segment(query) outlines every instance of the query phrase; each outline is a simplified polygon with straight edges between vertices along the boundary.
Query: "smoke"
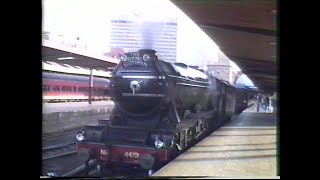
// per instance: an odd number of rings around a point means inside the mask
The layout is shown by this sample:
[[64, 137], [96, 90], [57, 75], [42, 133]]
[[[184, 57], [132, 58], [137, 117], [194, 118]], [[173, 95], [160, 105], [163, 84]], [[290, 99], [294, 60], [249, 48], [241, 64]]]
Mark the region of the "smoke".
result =
[[142, 48], [145, 49], [153, 49], [155, 48], [155, 44], [154, 43], [161, 37], [164, 24], [162, 21], [146, 21], [141, 24], [141, 36]]

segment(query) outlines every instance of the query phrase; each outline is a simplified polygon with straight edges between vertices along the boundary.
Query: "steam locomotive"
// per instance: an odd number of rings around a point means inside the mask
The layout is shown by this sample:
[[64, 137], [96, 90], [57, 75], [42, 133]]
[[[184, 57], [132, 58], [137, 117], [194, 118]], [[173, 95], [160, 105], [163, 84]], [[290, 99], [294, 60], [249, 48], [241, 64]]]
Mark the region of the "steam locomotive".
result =
[[182, 63], [169, 63], [158, 59], [156, 55], [156, 51], [151, 49], [142, 49], [136, 52], [130, 52], [121, 56], [121, 60], [114, 70], [110, 82], [110, 91], [111, 97], [115, 104], [109, 119], [99, 121], [99, 124], [95, 126], [87, 126], [76, 134], [78, 156], [84, 158], [87, 167], [90, 159], [95, 159], [98, 165], [97, 166], [101, 173], [118, 165], [125, 165], [137, 168], [142, 168], [150, 172], [160, 166], [166, 163], [201, 137], [219, 127], [225, 122], [230, 120], [235, 113], [239, 113], [248, 107], [248, 96], [243, 90], [239, 90], [225, 81], [220, 80], [206, 72], [191, 68]]

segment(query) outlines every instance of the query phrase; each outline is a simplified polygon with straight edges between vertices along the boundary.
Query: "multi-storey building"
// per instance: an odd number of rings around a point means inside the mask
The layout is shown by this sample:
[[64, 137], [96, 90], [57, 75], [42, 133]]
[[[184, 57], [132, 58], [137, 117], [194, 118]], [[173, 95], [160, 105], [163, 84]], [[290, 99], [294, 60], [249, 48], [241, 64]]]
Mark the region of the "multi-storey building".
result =
[[129, 51], [135, 51], [139, 49], [146, 48], [151, 48], [157, 51], [157, 53], [160, 59], [170, 62], [176, 62], [177, 41], [176, 37], [177, 31], [177, 23], [176, 19], [171, 19], [170, 21], [152, 20], [142, 20], [138, 18], [130, 17], [124, 18], [113, 18], [110, 22], [110, 46], [114, 48], [115, 47], [123, 48]]
[[207, 65], [207, 70], [213, 74], [216, 77], [223, 80], [227, 81], [232, 84], [235, 84], [236, 79], [238, 76], [239, 71], [234, 70], [230, 64], [230, 60], [220, 51], [218, 53], [218, 61], [214, 62], [209, 62], [211, 63]]

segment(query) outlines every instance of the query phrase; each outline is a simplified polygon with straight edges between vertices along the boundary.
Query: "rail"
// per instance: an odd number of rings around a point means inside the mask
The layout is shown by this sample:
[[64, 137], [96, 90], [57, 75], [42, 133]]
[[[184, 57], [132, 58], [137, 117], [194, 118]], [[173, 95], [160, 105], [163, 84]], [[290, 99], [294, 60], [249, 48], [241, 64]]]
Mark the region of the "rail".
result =
[[77, 153], [76, 152], [76, 145], [75, 147], [76, 142], [74, 141], [69, 141], [71, 142], [67, 142], [56, 145], [49, 146], [42, 148], [42, 160], [46, 160], [63, 156], [73, 154]]
[[[85, 165], [81, 165], [83, 166], [80, 166], [63, 175], [61, 176], [63, 177], [67, 177], [78, 176], [85, 171]], [[96, 160], [90, 160], [89, 163], [89, 170], [91, 169], [92, 171], [92, 169], [96, 164]]]

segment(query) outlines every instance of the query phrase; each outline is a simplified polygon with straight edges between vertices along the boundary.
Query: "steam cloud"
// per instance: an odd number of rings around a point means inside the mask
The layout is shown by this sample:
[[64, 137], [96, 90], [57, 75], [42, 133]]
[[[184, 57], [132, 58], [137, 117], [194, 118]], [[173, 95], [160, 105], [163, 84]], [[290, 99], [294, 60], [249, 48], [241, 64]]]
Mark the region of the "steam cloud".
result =
[[142, 48], [147, 49], [154, 49], [154, 43], [159, 39], [160, 39], [162, 32], [163, 26], [163, 22], [149, 21], [145, 21], [147, 22], [143, 22], [141, 26], [141, 32], [142, 44]]

